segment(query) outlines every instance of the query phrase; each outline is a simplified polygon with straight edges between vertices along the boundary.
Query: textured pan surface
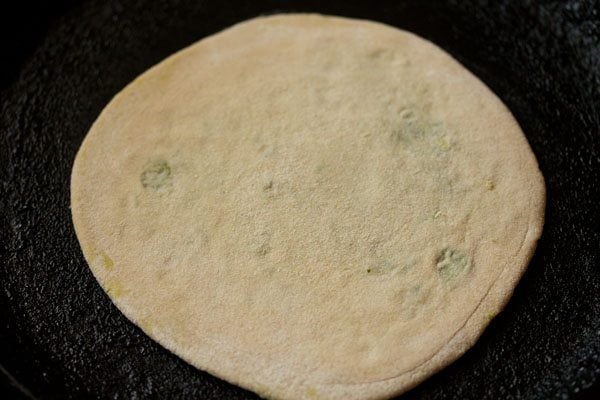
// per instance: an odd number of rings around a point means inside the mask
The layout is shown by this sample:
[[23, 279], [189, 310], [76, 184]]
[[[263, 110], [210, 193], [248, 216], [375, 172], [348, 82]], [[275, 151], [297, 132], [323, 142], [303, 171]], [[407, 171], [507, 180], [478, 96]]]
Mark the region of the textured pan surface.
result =
[[125, 319], [98, 287], [83, 259], [71, 223], [69, 207], [69, 175], [74, 155], [90, 125], [110, 98], [134, 77], [169, 54], [209, 34], [247, 18], [276, 11], [311, 11], [377, 20], [412, 31], [437, 43], [480, 77], [506, 103], [523, 128], [546, 179], [548, 198], [545, 228], [534, 259], [504, 313], [497, 317], [474, 348], [458, 361], [401, 398], [406, 399], [427, 398], [574, 398], [600, 379], [600, 263], [597, 201], [599, 168], [600, 94], [600, 17], [591, 2], [546, 2], [541, 6], [519, 1], [480, 2], [386, 2], [376, 6], [333, 2], [326, 6], [304, 2], [253, 2], [236, 6], [194, 1], [148, 2], [93, 1], [82, 4], [52, 26], [44, 41], [23, 68], [11, 91], [2, 95], [0, 158], [0, 364], [38, 398], [165, 398], [248, 399], [256, 396], [194, 369], [160, 347]]

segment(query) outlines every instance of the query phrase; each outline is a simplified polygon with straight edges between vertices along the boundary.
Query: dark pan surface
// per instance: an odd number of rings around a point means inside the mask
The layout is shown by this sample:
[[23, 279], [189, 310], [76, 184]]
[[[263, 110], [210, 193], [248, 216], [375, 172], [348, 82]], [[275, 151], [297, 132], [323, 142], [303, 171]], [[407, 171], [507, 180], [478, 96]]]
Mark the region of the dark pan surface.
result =
[[545, 229], [532, 263], [506, 309], [491, 324], [477, 344], [458, 361], [407, 394], [401, 399], [537, 399], [590, 397], [600, 381], [600, 273], [598, 196], [600, 175], [600, 13], [597, 1], [461, 1], [317, 2], [132, 1], [128, 2], [97, 0], [79, 5], [57, 20], [1, 100], [0, 134], [0, 365], [38, 399], [112, 398], [117, 399], [253, 399], [257, 396], [194, 369], [150, 340], [115, 308], [88, 271], [72, 227], [69, 206], [69, 177], [74, 156], [87, 130], [111, 97], [141, 72], [182, 47], [251, 16], [279, 11], [311, 11], [377, 20], [416, 32], [446, 49], [491, 87], [511, 109], [527, 136], [546, 179], [548, 200]]

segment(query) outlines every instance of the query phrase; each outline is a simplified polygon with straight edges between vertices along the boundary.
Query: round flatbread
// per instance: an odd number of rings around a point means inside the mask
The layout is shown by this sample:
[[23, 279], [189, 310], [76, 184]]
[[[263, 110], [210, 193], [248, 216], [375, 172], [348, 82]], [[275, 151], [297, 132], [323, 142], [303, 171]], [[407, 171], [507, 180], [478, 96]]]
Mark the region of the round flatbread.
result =
[[525, 137], [507, 108], [484, 84], [438, 47], [413, 34], [373, 22], [315, 15], [280, 15], [249, 20], [194, 44], [148, 70], [116, 96], [103, 111], [84, 140], [73, 166], [71, 189], [72, 214], [76, 232], [92, 272], [118, 308], [152, 338], [194, 366], [267, 397], [290, 399], [376, 399], [402, 393], [457, 358], [474, 343], [491, 319], [503, 308], [529, 261], [542, 230], [545, 195], [544, 181]]

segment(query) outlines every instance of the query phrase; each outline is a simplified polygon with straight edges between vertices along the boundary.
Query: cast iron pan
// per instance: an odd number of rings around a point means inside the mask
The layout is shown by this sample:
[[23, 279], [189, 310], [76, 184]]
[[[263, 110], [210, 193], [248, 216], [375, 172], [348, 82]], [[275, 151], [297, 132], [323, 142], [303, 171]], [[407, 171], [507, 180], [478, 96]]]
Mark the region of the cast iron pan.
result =
[[491, 324], [476, 345], [459, 360], [402, 397], [406, 399], [510, 399], [591, 398], [600, 381], [600, 236], [598, 228], [600, 97], [600, 16], [596, 1], [547, 1], [536, 4], [528, 1], [395, 1], [354, 4], [349, 2], [262, 2], [226, 3], [202, 1], [114, 1], [98, 0], [76, 5], [55, 21], [2, 97], [1, 131], [0, 296], [0, 370], [32, 397], [43, 399], [111, 398], [116, 399], [257, 399], [253, 394], [193, 368], [149, 339], [114, 307], [88, 270], [72, 227], [69, 206], [69, 178], [74, 155], [91, 124], [113, 96], [141, 72], [182, 47], [249, 17], [281, 11], [311, 11], [377, 20], [412, 31], [439, 44], [481, 78], [507, 104], [523, 128], [545, 176], [548, 193], [545, 228], [535, 256], [506, 309]]

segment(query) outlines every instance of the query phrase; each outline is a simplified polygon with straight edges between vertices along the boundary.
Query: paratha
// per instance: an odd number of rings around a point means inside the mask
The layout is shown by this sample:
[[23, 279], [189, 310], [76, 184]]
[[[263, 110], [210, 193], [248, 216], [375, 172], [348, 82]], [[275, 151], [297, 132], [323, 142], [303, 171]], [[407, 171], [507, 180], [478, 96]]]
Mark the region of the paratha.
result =
[[71, 195], [73, 221], [84, 255], [95, 277], [117, 307], [154, 340], [196, 367], [271, 399], [379, 399], [402, 393], [456, 359], [474, 343], [493, 317], [504, 307], [531, 258], [543, 226], [545, 186], [535, 158], [521, 129], [505, 105], [477, 78], [441, 49], [414, 34], [375, 22], [306, 14], [292, 14], [254, 18], [197, 42], [148, 70], [123, 89], [104, 109], [85, 138], [72, 168]]

